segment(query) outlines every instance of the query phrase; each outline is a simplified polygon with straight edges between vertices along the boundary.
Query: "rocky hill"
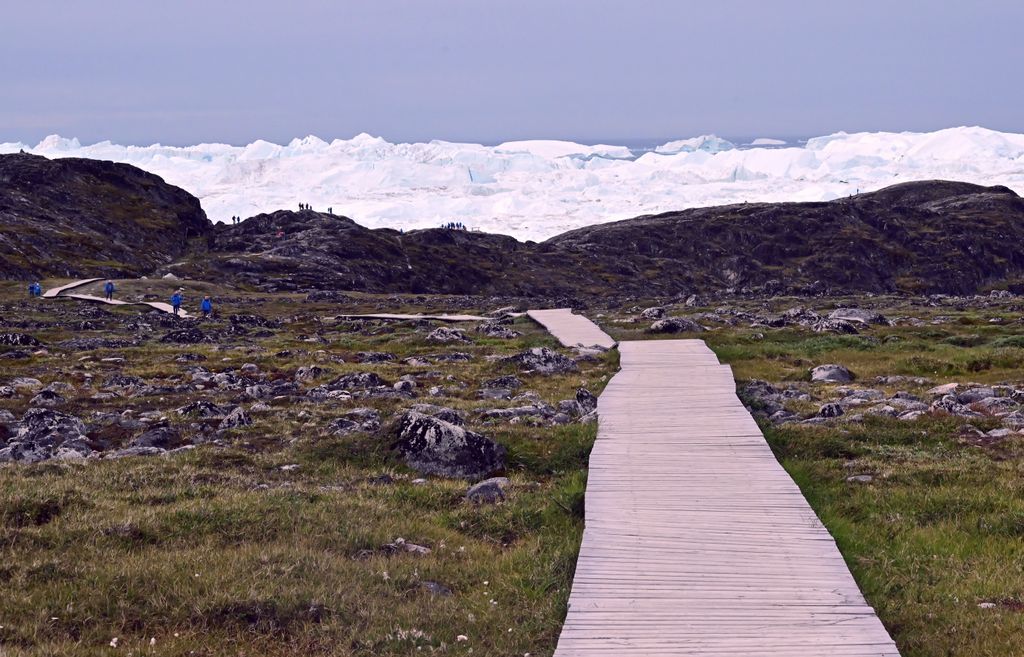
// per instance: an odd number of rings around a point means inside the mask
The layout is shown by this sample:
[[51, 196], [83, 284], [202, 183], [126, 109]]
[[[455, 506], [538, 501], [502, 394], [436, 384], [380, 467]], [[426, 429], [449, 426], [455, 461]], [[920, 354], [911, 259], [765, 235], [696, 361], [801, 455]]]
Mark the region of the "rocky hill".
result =
[[694, 209], [598, 225], [565, 233], [548, 241], [546, 245], [609, 267], [615, 262], [668, 289], [746, 289], [765, 291], [847, 291], [939, 293], [971, 293], [988, 286], [1022, 287], [1024, 272], [1024, 201], [1009, 188], [979, 186], [960, 182], [930, 181], [901, 184], [849, 198], [819, 203], [756, 203]]
[[27, 154], [0, 155], [0, 277], [21, 279], [54, 276], [136, 276], [145, 274], [185, 254], [194, 240], [205, 240], [212, 232], [212, 227], [197, 199], [184, 190], [167, 184], [161, 178], [129, 165], [86, 159], [51, 159]]
[[131, 166], [86, 160], [52, 160], [28, 155], [0, 156], [0, 276], [9, 277], [148, 274], [169, 270], [183, 276], [233, 283], [260, 290], [331, 290], [556, 297], [619, 295], [670, 296], [694, 293], [733, 292], [742, 294], [884, 292], [969, 294], [994, 286], [1024, 291], [1024, 200], [1008, 188], [939, 181], [906, 183], [854, 197], [821, 203], [755, 203], [687, 210], [598, 225], [572, 231], [538, 244], [500, 235], [441, 229], [409, 231], [366, 228], [345, 217], [308, 211], [261, 214], [236, 225], [211, 225], [193, 196]]

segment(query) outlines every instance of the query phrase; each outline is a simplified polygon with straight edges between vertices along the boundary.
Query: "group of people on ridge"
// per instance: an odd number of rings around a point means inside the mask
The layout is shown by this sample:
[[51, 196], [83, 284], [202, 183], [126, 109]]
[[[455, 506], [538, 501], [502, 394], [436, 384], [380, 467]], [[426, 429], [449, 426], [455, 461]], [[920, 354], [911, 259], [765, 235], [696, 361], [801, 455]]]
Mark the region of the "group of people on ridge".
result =
[[467, 230], [467, 227], [463, 223], [459, 222], [448, 222], [441, 227], [452, 230]]

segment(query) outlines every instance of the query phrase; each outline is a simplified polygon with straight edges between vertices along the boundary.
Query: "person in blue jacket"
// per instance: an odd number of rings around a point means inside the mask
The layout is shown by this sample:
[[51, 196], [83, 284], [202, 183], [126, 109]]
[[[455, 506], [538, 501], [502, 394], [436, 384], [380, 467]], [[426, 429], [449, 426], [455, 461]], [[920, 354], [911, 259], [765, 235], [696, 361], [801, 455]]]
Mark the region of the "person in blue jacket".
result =
[[33, 292], [34, 296], [38, 297], [42, 297], [42, 287], [40, 282], [36, 281], [33, 285]]
[[37, 284], [33, 282], [29, 284], [28, 288], [28, 292], [31, 298], [37, 296], [36, 291], [36, 286]]
[[182, 302], [183, 298], [180, 291], [176, 291], [172, 296], [170, 300], [174, 315], [179, 315]]
[[204, 317], [209, 317], [212, 311], [212, 302], [210, 296], [205, 296], [201, 304], [201, 310]]
[[105, 298], [108, 301], [113, 299], [113, 296], [115, 289], [114, 283], [110, 280], [107, 280], [104, 286]]

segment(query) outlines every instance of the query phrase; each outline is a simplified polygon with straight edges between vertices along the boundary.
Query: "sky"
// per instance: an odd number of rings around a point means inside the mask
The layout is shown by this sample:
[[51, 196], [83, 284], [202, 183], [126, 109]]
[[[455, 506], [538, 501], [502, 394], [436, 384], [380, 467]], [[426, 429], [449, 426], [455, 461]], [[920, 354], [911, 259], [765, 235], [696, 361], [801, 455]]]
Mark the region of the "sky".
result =
[[821, 135], [837, 131], [930, 130], [967, 124], [1024, 133], [1024, 90], [1019, 71], [1024, 58], [1024, 3], [1019, 0], [862, 0], [856, 3], [813, 0], [307, 0], [175, 0], [167, 3], [144, 0], [4, 0], [0, 37], [0, 141], [33, 143], [54, 132], [87, 143], [103, 140], [135, 144], [248, 143], [260, 138], [279, 143], [311, 134], [330, 140], [365, 132], [395, 141], [449, 140], [494, 143], [512, 139], [549, 138], [618, 143], [715, 134], [730, 137], [787, 137]]

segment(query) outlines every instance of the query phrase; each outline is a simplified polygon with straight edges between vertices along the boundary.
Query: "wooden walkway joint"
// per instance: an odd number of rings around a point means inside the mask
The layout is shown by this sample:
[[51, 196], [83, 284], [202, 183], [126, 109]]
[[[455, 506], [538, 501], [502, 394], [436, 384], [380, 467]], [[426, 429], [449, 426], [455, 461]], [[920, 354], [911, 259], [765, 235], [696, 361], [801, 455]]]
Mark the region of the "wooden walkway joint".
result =
[[[833, 539], [770, 450], [758, 426], [736, 396], [733, 374], [701, 340], [653, 340], [620, 342], [621, 368], [598, 399], [599, 431], [591, 456], [585, 502], [585, 528], [565, 621], [554, 657], [708, 656], [721, 657], [898, 657], [898, 650], [872, 608], [865, 601]], [[565, 345], [601, 331], [595, 326], [584, 334], [578, 320], [531, 310]]]

